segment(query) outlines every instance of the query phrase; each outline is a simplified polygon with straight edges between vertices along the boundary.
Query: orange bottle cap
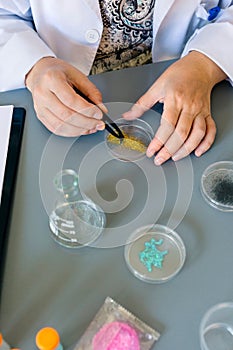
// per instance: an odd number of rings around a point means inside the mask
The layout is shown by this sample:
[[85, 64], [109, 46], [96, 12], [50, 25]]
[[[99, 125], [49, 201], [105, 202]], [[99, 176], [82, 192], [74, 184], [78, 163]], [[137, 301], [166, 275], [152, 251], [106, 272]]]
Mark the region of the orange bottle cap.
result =
[[36, 338], [36, 343], [37, 347], [41, 350], [53, 350], [57, 348], [60, 342], [60, 338], [58, 333], [54, 328], [48, 327], [44, 327], [46, 328], [43, 328], [37, 333]]

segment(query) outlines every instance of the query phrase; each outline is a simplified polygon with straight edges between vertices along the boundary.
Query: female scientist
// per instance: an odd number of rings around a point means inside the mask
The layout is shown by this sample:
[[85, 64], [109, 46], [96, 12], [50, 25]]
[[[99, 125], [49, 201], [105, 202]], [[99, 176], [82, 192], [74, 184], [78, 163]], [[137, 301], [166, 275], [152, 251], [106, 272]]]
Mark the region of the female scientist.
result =
[[26, 87], [31, 91], [37, 116], [50, 131], [63, 136], [76, 136], [93, 133], [104, 128], [100, 112], [94, 107], [86, 110], [90, 111], [82, 115], [80, 111], [91, 105], [74, 92], [74, 86], [98, 104], [102, 102], [101, 92], [88, 80], [88, 75], [147, 63], [151, 61], [156, 62], [174, 58], [178, 59], [157, 79], [149, 89], [124, 116], [127, 120], [137, 118], [159, 101], [165, 104], [159, 128], [147, 150], [147, 157], [155, 156], [154, 161], [157, 166], [169, 159], [179, 160], [193, 151], [196, 156], [200, 156], [209, 149], [214, 141], [216, 130], [215, 123], [211, 115], [210, 104], [211, 91], [216, 84], [224, 79], [233, 80], [233, 66], [229, 58], [233, 56], [233, 10], [232, 1], [226, 0], [96, 0], [14, 0], [10, 1], [0, 0], [0, 91]]

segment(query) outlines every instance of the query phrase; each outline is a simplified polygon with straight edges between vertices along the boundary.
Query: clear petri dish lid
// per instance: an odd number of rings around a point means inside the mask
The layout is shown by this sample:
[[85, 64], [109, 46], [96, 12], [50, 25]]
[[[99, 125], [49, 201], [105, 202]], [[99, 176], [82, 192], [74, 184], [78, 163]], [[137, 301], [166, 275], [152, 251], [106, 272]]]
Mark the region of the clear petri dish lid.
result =
[[201, 180], [201, 192], [204, 198], [208, 204], [217, 209], [226, 212], [233, 211], [233, 161], [219, 161], [221, 162], [216, 162], [207, 167], [203, 173]]
[[185, 246], [180, 236], [174, 231], [168, 227], [156, 224], [142, 227], [135, 231], [129, 238], [126, 244], [124, 254], [126, 263], [130, 271], [138, 278], [143, 281], [150, 283], [162, 283], [171, 279], [180, 271], [184, 264], [186, 256], [186, 251]]
[[141, 119], [137, 119], [132, 121], [128, 121], [122, 118], [121, 118], [114, 121], [120, 128], [123, 133], [125, 137], [123, 140], [119, 139], [110, 134], [106, 130], [105, 135], [105, 142], [108, 150], [113, 157], [123, 161], [136, 161], [144, 157], [146, 153], [147, 148], [153, 138], [154, 133], [152, 127], [148, 123]]

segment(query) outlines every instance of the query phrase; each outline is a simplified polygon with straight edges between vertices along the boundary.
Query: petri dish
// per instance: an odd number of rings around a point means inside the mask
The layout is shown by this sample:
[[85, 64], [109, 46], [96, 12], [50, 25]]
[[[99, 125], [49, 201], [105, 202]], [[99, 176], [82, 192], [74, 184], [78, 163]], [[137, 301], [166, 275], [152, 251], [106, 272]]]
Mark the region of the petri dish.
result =
[[200, 340], [201, 350], [232, 350], [233, 348], [233, 301], [229, 302], [223, 302], [219, 304], [212, 306], [205, 314], [200, 324]]
[[113, 121], [118, 125], [125, 136], [123, 140], [117, 138], [105, 131], [105, 140], [107, 148], [110, 153], [113, 157], [123, 161], [136, 161], [144, 157], [146, 153], [147, 148], [153, 138], [154, 134], [152, 127], [148, 123], [141, 119], [137, 119], [132, 121], [128, 121], [122, 118]]
[[204, 198], [208, 204], [217, 209], [223, 211], [228, 212], [233, 211], [233, 161], [219, 161], [221, 162], [216, 162], [207, 167], [203, 173], [201, 180], [201, 192]]
[[[162, 283], [167, 281], [174, 277], [180, 271], [184, 264], [186, 256], [186, 251], [185, 246], [180, 236], [174, 231], [168, 227], [156, 224], [142, 227], [136, 230], [129, 238], [126, 244], [124, 254], [126, 263], [130, 271], [140, 280], [150, 283]], [[151, 247], [153, 242], [153, 248]]]

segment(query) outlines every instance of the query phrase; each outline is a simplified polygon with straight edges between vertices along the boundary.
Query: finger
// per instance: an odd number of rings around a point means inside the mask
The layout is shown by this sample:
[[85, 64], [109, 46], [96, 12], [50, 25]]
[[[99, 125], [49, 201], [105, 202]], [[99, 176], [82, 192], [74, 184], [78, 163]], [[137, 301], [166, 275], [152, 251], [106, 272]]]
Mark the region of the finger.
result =
[[159, 166], [160, 165], [167, 161], [167, 160], [171, 158], [171, 155], [168, 149], [164, 146], [157, 154], [155, 158], [154, 157], [154, 161], [155, 165]]
[[[181, 112], [181, 114], [178, 122], [173, 132], [168, 139], [164, 144], [164, 147], [160, 149], [160, 150], [157, 154], [153, 162], [157, 165], [161, 165], [177, 152], [178, 150], [183, 144], [188, 136], [189, 131], [191, 127], [190, 122], [190, 120], [186, 121], [186, 125], [183, 126], [181, 123], [181, 120], [185, 121], [185, 114], [187, 117], [187, 113]], [[182, 116], [183, 113], [183, 118]]]
[[[77, 94], [69, 83], [63, 79], [56, 79], [56, 84], [52, 84], [50, 88], [51, 90], [54, 94], [60, 100], [62, 104], [79, 113], [81, 111], [86, 109], [86, 113], [84, 114], [91, 113], [87, 115], [100, 119], [102, 116], [100, 109], [95, 106], [93, 108], [93, 104], [90, 103], [85, 99]], [[88, 107], [91, 109], [87, 109]]]
[[197, 116], [199, 117], [196, 117], [193, 123], [192, 129], [189, 136], [187, 140], [184, 144], [172, 157], [173, 161], [177, 161], [185, 157], [191, 153], [200, 143], [205, 136], [206, 132], [206, 119], [201, 116]]
[[151, 157], [162, 148], [170, 136], [174, 131], [175, 127], [169, 122], [166, 119], [162, 118], [161, 121], [160, 125], [155, 135], [155, 136], [149, 145], [146, 153], [147, 157]]
[[144, 106], [140, 104], [138, 103], [140, 102], [136, 102], [131, 108], [130, 110], [122, 114], [122, 117], [127, 120], [133, 120], [138, 118], [144, 114], [144, 113], [149, 109]]
[[[99, 130], [104, 130], [105, 126], [104, 122], [98, 119], [87, 117], [86, 116], [69, 109], [69, 108], [65, 106], [59, 101], [55, 95], [51, 94], [49, 96], [50, 103], [49, 101], [49, 107], [42, 108], [35, 103], [35, 109], [38, 116], [41, 121], [50, 120], [50, 118], [54, 119], [53, 124], [49, 127], [50, 132], [52, 127], [53, 133], [56, 128], [58, 128], [61, 123], [69, 124], [70, 127], [79, 128], [86, 130], [96, 129]], [[76, 129], [74, 129], [74, 133], [76, 134]], [[44, 117], [40, 117], [41, 114]], [[44, 104], [46, 105], [47, 100]]]
[[174, 132], [177, 121], [179, 117], [180, 112], [179, 108], [177, 108], [174, 100], [170, 98], [169, 104], [165, 103], [160, 125], [156, 133], [154, 138], [148, 147], [147, 152], [147, 156], [150, 157], [152, 156], [162, 148]]
[[97, 132], [99, 130], [95, 129], [91, 129], [93, 130], [90, 130], [89, 129], [88, 134], [92, 134]]
[[47, 109], [44, 109], [43, 113], [38, 114], [38, 119], [53, 133], [60, 136], [73, 137], [84, 135], [89, 133], [89, 130], [69, 124], [58, 118], [54, 113]]
[[155, 160], [154, 159], [155, 164], [160, 165], [167, 160], [177, 152], [185, 142], [189, 136], [193, 121], [194, 117], [192, 113], [188, 111], [184, 110], [181, 113], [178, 121], [174, 131], [167, 141], [164, 145], [165, 147], [161, 149], [161, 151], [156, 155]]
[[160, 93], [156, 91], [156, 86], [155, 84], [142, 96], [141, 96], [139, 100], [132, 106], [130, 110], [124, 113], [123, 113], [122, 117], [128, 120], [133, 120], [140, 117], [142, 115], [147, 111], [156, 103], [162, 99], [162, 96], [160, 96]]
[[197, 148], [196, 147], [195, 154], [198, 158], [199, 157], [203, 154], [210, 148], [213, 143], [215, 139], [216, 133], [216, 125], [212, 117], [209, 115], [206, 119], [206, 133], [204, 138]]
[[180, 139], [180, 137], [175, 130], [168, 140], [161, 149], [156, 155], [154, 161], [154, 162], [156, 165], [160, 165], [162, 164], [170, 158], [176, 153], [183, 143], [182, 142]]
[[43, 113], [37, 114], [38, 119], [42, 122], [49, 131], [57, 135], [62, 136], [67, 136], [74, 137], [79, 136], [83, 134], [83, 132], [87, 132], [87, 130], [84, 130], [78, 127], [72, 126], [64, 126], [65, 123], [54, 115], [51, 111], [45, 109]]
[[[98, 119], [89, 117], [89, 116], [78, 113], [66, 106], [62, 104], [60, 100], [57, 97], [57, 96], [52, 93], [50, 93], [48, 97], [48, 101], [47, 99], [43, 101], [40, 98], [40, 104], [45, 105], [49, 104], [50, 105], [45, 108], [48, 110], [52, 113], [59, 119], [72, 126], [82, 128], [88, 130], [96, 128], [98, 126], [99, 130], [103, 130], [105, 127], [104, 123]], [[84, 113], [89, 113], [89, 115], [96, 113], [94, 112], [89, 111], [94, 109], [94, 107], [91, 107], [81, 111]], [[35, 104], [35, 109], [38, 111], [42, 108], [40, 107]], [[46, 111], [45, 113], [42, 109], [42, 114], [45, 115]]]

